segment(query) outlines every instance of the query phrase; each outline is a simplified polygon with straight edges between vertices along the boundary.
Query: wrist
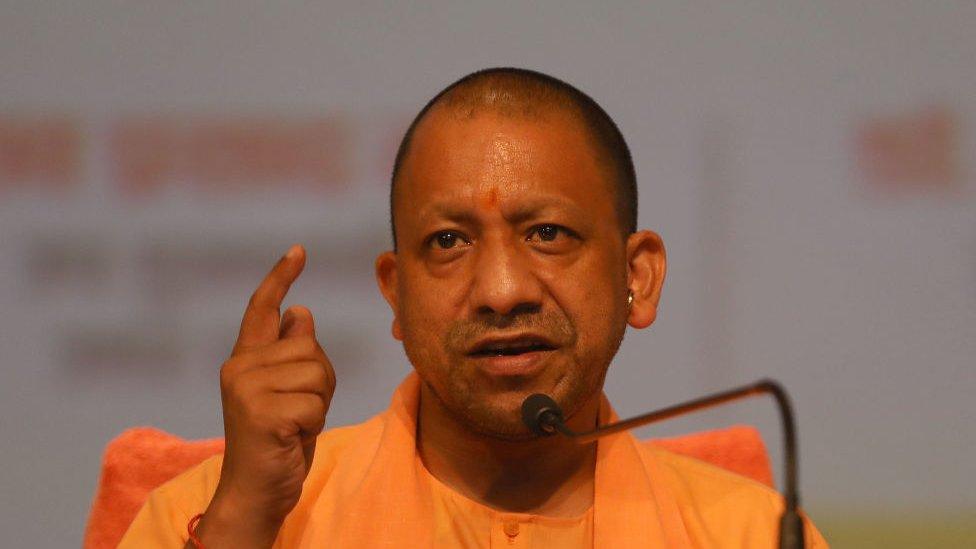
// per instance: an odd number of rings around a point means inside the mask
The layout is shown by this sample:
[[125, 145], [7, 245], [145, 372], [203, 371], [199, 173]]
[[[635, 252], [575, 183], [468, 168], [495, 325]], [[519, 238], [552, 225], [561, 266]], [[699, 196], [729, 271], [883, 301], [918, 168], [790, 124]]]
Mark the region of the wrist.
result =
[[220, 549], [226, 547], [246, 549], [271, 547], [275, 540], [282, 521], [268, 518], [253, 506], [249, 506], [232, 497], [217, 493], [194, 529], [195, 536], [206, 549]]

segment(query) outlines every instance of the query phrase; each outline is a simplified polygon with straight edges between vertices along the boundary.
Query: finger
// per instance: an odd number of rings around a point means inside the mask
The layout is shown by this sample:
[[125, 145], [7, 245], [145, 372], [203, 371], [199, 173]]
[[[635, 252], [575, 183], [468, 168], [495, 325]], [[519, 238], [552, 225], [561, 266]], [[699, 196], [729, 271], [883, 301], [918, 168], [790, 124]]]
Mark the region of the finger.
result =
[[272, 432], [281, 442], [286, 442], [293, 437], [304, 439], [318, 435], [324, 427], [328, 406], [320, 396], [309, 393], [277, 393], [272, 396], [272, 400], [266, 401], [267, 409], [274, 410], [275, 418], [271, 420], [278, 425], [273, 425]]
[[289, 362], [316, 361], [327, 363], [331, 366], [331, 362], [314, 337], [306, 336], [300, 336], [280, 340], [252, 351], [237, 354], [224, 363], [224, 369], [228, 370], [227, 374], [236, 375], [253, 369], [264, 368], [276, 364]]
[[331, 400], [335, 385], [334, 376], [330, 365], [317, 361], [305, 361], [280, 364], [255, 369], [242, 374], [248, 378], [243, 382], [255, 387], [261, 387], [271, 392], [290, 393], [313, 393]]
[[279, 338], [284, 339], [305, 336], [315, 336], [314, 319], [310, 310], [304, 306], [296, 305], [288, 308], [282, 316]]
[[252, 295], [244, 314], [235, 350], [271, 343], [277, 339], [279, 331], [279, 308], [291, 285], [303, 270], [305, 262], [305, 249], [300, 245], [294, 245], [288, 251], [269, 272]]
[[[301, 436], [305, 437], [318, 435], [324, 427], [326, 415], [328, 410], [328, 404], [319, 396], [306, 393], [292, 393], [296, 398], [295, 418], [300, 430]], [[298, 403], [299, 399], [301, 402], [300, 406]]]

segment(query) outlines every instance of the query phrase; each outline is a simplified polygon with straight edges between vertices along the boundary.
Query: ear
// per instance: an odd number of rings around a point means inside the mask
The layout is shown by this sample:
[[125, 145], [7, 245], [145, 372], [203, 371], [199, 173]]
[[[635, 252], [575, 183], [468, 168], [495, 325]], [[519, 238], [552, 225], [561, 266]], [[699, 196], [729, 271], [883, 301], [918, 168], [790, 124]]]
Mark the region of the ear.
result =
[[397, 257], [395, 253], [390, 250], [379, 255], [375, 262], [375, 274], [380, 291], [389, 305], [394, 315], [391, 330], [394, 338], [402, 341], [403, 334], [399, 319], [400, 315], [398, 292], [397, 263]]
[[628, 316], [628, 322], [633, 328], [642, 329], [648, 327], [655, 321], [661, 292], [666, 272], [666, 258], [664, 245], [660, 236], [652, 231], [645, 230], [631, 234], [627, 241], [628, 287], [634, 297]]

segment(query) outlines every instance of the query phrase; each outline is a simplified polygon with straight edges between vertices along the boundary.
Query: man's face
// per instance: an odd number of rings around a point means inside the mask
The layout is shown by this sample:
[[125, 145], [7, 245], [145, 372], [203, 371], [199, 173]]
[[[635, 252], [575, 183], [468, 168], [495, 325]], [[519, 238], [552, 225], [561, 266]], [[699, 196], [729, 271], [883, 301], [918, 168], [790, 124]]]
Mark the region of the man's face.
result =
[[600, 163], [580, 121], [559, 111], [531, 120], [484, 113], [466, 119], [435, 109], [418, 127], [398, 182], [395, 217], [398, 242], [393, 303], [396, 316], [394, 329], [416, 371], [448, 410], [475, 432], [515, 440], [529, 436], [519, 417], [523, 398], [538, 391], [553, 396], [569, 417], [601, 389], [606, 370], [622, 339], [627, 319], [627, 273], [626, 244], [617, 218], [610, 172]]

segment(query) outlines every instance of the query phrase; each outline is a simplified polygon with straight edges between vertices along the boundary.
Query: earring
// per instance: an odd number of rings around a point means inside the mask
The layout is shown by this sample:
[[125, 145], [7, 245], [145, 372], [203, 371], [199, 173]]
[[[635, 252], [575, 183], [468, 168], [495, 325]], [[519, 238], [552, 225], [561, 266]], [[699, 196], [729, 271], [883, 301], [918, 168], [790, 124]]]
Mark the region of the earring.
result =
[[627, 302], [628, 307], [630, 307], [633, 305], [634, 297], [633, 291], [629, 291]]

